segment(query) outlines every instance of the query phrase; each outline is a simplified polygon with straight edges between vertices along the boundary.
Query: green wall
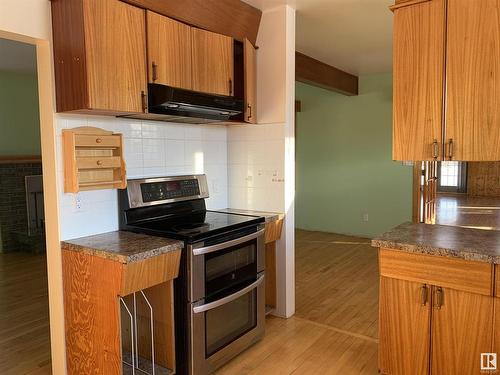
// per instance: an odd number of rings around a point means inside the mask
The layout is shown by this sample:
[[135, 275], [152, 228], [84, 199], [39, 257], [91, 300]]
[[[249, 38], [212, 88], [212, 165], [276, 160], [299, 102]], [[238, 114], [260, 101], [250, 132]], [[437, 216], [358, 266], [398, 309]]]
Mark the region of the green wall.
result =
[[37, 78], [36, 74], [0, 70], [0, 156], [13, 155], [40, 155], [39, 103], [38, 98]]
[[[296, 145], [296, 228], [371, 237], [405, 221], [411, 220], [412, 200], [412, 168], [391, 160], [392, 86], [392, 74], [360, 76], [360, 96], [349, 97], [301, 83], [296, 83], [296, 99], [302, 101], [302, 112], [297, 114]], [[364, 213], [368, 213], [368, 222], [363, 221]]]

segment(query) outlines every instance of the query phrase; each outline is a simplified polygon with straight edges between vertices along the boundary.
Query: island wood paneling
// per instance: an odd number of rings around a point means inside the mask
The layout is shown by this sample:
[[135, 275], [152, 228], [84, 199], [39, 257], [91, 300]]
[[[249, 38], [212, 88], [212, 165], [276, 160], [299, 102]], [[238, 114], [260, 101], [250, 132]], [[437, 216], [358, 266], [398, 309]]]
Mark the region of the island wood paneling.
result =
[[459, 290], [491, 296], [493, 291], [493, 265], [485, 262], [470, 261], [456, 258], [408, 253], [401, 251], [380, 248], [379, 252], [380, 272], [382, 276], [452, 288]]
[[121, 282], [121, 264], [107, 259], [64, 250], [62, 254], [65, 319], [67, 367], [68, 375], [89, 374], [121, 374], [122, 368], [120, 338], [120, 325], [118, 292]]
[[493, 306], [494, 298], [447, 288], [442, 288], [443, 302], [439, 309], [434, 307], [432, 313], [432, 335], [431, 374], [448, 375], [462, 374], [481, 375], [480, 362], [481, 353], [490, 353], [492, 349], [493, 329]]
[[500, 197], [500, 162], [469, 162], [467, 165], [467, 194], [473, 196]]
[[433, 0], [395, 9], [394, 13], [393, 62], [394, 69], [393, 76], [393, 160], [433, 160], [442, 156], [442, 130], [443, 96], [445, 28], [445, 0]]
[[453, 140], [452, 155], [453, 160], [480, 161], [493, 161], [500, 160], [500, 98], [498, 94], [500, 90], [500, 0], [483, 0], [479, 1], [461, 0], [448, 0], [447, 21], [447, 35], [446, 52], [447, 56], [446, 73], [446, 141]]
[[[500, 265], [496, 265], [495, 274], [496, 281], [495, 286], [495, 295], [496, 297], [500, 297]], [[498, 327], [500, 327], [499, 325]]]
[[[159, 315], [155, 319], [157, 349], [163, 351], [157, 355], [162, 364], [172, 369], [175, 364], [173, 329], [173, 304], [172, 281], [178, 274], [180, 250], [173, 251], [144, 260], [126, 264], [76, 251], [62, 250], [62, 256], [66, 338], [67, 366], [69, 375], [90, 374], [117, 375], [122, 374], [122, 331], [119, 294], [130, 300], [130, 293], [143, 289]], [[148, 333], [141, 335], [144, 347], [150, 343]], [[146, 316], [147, 308], [143, 305], [139, 311], [139, 316]], [[141, 318], [138, 325], [144, 325], [145, 318]], [[127, 337], [124, 337], [123, 343], [127, 344]], [[128, 303], [129, 308], [133, 305]], [[145, 349], [140, 351], [145, 353]]]
[[[500, 355], [500, 298], [495, 298], [494, 303], [495, 307], [495, 311], [494, 313], [495, 317], [494, 324], [494, 333], [493, 331], [494, 336], [493, 351], [495, 353], [499, 353]], [[500, 297], [500, 294], [496, 296]]]
[[358, 77], [315, 59], [299, 52], [296, 52], [295, 58], [296, 81], [301, 82], [326, 89], [342, 93], [346, 95], [358, 95]]
[[[422, 284], [403, 280], [381, 277], [380, 282], [379, 325], [380, 329], [379, 344], [379, 370], [385, 374], [405, 374], [424, 375], [428, 374], [430, 342], [430, 332], [431, 302], [429, 298], [424, 305], [422, 301]], [[396, 301], [398, 308], [394, 308]], [[403, 337], [407, 339], [402, 342]]]
[[261, 11], [242, 1], [236, 0], [165, 0], [161, 1], [155, 0], [123, 0], [126, 2], [158, 13], [178, 20], [197, 27], [232, 37], [243, 42], [246, 37], [255, 45], [259, 28], [262, 13]]

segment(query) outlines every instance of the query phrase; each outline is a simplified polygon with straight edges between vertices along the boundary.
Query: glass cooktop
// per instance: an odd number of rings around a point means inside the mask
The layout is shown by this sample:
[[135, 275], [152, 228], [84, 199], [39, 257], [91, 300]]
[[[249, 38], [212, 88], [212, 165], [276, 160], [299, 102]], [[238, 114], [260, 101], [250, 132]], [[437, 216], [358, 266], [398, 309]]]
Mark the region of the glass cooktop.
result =
[[263, 217], [225, 213], [213, 211], [202, 211], [204, 212], [193, 213], [189, 215], [178, 216], [162, 219], [158, 219], [136, 224], [133, 226], [155, 233], [160, 233], [169, 237], [186, 240], [198, 240], [228, 231], [237, 229], [254, 224], [260, 223], [264, 221]]

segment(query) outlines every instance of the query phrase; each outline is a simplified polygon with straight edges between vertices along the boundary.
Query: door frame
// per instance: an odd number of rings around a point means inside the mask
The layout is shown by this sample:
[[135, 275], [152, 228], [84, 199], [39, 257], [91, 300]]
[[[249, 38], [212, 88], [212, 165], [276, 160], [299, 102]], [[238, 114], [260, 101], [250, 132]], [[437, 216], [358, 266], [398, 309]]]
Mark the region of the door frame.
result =
[[41, 148], [44, 200], [47, 259], [48, 289], [50, 320], [50, 332], [52, 373], [57, 374], [66, 374], [66, 368], [63, 289], [62, 265], [59, 224], [59, 200], [57, 175], [56, 138], [54, 111], [54, 91], [53, 64], [50, 41], [45, 39], [39, 39], [28, 36], [0, 30], [0, 38], [31, 44], [36, 47], [37, 72], [39, 104]]

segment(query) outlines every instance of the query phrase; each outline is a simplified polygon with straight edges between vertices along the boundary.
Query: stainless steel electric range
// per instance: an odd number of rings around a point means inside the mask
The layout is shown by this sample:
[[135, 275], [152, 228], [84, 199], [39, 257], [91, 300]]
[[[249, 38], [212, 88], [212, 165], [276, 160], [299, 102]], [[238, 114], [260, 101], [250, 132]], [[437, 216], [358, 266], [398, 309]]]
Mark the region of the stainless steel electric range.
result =
[[264, 258], [264, 218], [254, 216], [233, 214], [206, 210], [205, 198], [209, 197], [206, 175], [191, 175], [137, 180], [129, 180], [127, 189], [119, 192], [120, 229], [183, 240], [185, 245], [181, 258], [179, 277], [174, 281], [175, 295], [176, 361], [177, 373], [201, 375], [211, 373], [263, 337], [265, 313], [264, 278], [265, 271]]

